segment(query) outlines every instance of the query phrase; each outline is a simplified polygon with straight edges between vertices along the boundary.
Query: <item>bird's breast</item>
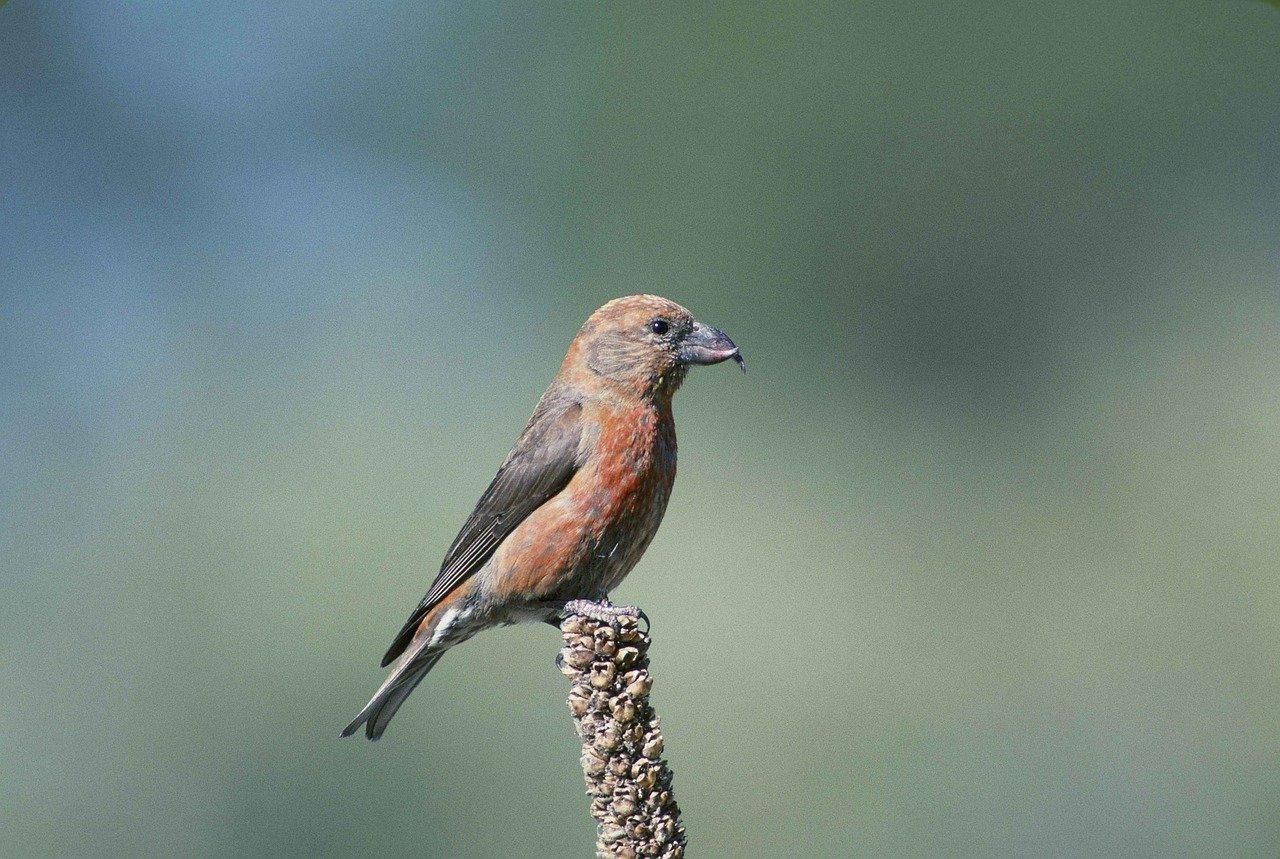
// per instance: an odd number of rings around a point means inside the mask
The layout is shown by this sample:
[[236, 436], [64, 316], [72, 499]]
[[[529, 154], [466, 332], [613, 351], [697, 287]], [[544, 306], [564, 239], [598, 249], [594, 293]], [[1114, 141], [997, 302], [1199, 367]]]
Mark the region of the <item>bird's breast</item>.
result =
[[669, 499], [676, 471], [676, 446], [673, 426], [668, 415], [648, 407], [632, 410], [619, 410], [602, 414], [599, 419], [600, 435], [580, 486], [575, 487], [575, 500], [592, 527], [588, 542], [592, 544], [591, 557], [584, 559], [579, 574], [607, 591], [618, 584], [637, 562], [658, 529]]
[[504, 571], [504, 589], [539, 599], [594, 597], [615, 587], [638, 561], [655, 534], [665, 512], [676, 472], [676, 442], [670, 419], [655, 409], [640, 408], [632, 410], [611, 409], [583, 416], [592, 421], [591, 432], [596, 437], [584, 462], [565, 490], [533, 513], [502, 545], [496, 559]]

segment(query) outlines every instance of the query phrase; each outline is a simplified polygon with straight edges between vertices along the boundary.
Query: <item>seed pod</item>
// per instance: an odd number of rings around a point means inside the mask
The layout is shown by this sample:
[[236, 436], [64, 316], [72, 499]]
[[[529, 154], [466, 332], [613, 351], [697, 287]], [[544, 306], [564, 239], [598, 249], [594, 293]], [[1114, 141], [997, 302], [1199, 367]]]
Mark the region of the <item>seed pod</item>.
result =
[[592, 686], [599, 689], [604, 689], [612, 683], [616, 675], [616, 668], [612, 663], [606, 662], [595, 662], [592, 668], [591, 681]]
[[602, 756], [591, 747], [586, 747], [582, 755], [581, 761], [584, 772], [587, 776], [595, 777], [600, 775], [605, 769], [607, 762]]
[[589, 700], [587, 695], [576, 689], [568, 696], [568, 706], [571, 713], [575, 718], [580, 718], [587, 712]]
[[621, 666], [629, 668], [639, 659], [639, 650], [633, 646], [625, 646], [617, 650], [615, 661]]
[[629, 724], [635, 720], [636, 714], [636, 708], [634, 703], [629, 699], [624, 699], [620, 706], [615, 707], [614, 711], [616, 719], [621, 723], [625, 724]]
[[652, 680], [647, 671], [635, 680], [629, 683], [626, 690], [629, 695], [636, 698], [647, 696], [651, 690], [652, 686]]

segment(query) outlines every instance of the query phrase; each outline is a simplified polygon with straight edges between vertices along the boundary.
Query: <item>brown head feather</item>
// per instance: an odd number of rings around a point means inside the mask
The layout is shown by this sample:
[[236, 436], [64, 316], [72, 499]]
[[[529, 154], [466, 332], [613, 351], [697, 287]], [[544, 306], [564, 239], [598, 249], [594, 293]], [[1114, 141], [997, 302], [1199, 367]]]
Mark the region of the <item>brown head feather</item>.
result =
[[683, 379], [687, 367], [679, 360], [679, 342], [694, 326], [693, 316], [679, 304], [655, 295], [640, 294], [616, 299], [602, 306], [585, 322], [571, 345], [561, 369], [561, 378], [581, 389], [650, 398], [660, 396], [669, 399]]

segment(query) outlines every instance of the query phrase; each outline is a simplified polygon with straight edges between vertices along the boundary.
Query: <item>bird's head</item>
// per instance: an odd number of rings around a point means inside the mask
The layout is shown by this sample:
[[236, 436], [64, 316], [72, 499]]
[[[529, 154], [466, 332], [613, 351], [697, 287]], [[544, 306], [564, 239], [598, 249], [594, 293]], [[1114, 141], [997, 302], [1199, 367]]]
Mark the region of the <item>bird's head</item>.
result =
[[635, 295], [612, 300], [591, 315], [578, 334], [565, 361], [567, 365], [630, 391], [651, 396], [663, 392], [675, 392], [690, 365], [713, 364], [732, 359], [745, 370], [745, 363], [738, 348], [723, 332], [699, 322], [679, 304], [654, 295]]

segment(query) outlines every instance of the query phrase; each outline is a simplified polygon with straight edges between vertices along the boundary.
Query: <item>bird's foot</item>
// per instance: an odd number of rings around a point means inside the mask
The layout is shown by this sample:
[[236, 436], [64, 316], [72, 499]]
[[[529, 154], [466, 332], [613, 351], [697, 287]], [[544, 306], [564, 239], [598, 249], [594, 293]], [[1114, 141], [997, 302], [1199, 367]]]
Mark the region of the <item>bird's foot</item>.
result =
[[598, 602], [585, 599], [574, 599], [565, 604], [561, 613], [565, 617], [576, 614], [591, 618], [598, 621], [611, 623], [621, 617], [631, 617], [645, 621], [646, 633], [651, 627], [651, 623], [646, 613], [637, 606], [626, 605], [622, 606], [614, 605], [606, 600]]

